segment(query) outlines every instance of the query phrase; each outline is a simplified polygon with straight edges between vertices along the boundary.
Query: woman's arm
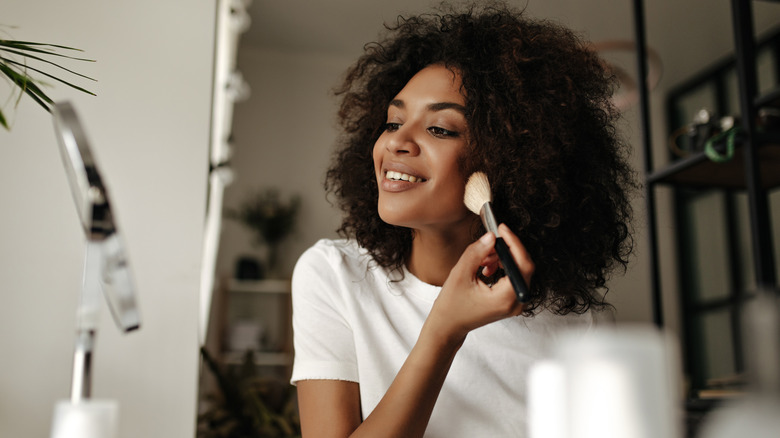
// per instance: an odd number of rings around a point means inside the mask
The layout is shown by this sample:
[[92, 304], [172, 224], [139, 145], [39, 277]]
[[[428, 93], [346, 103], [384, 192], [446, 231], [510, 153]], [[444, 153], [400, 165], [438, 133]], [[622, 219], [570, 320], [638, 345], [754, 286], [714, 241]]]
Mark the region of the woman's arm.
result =
[[422, 334], [385, 395], [368, 418], [361, 424], [359, 385], [355, 382], [318, 380], [299, 381], [297, 385], [303, 437], [339, 438], [344, 437], [422, 437], [439, 393], [459, 345], [438, 342], [437, 336]]
[[[481, 239], [468, 247], [450, 274], [422, 328], [419, 338], [388, 390], [371, 414], [361, 424], [359, 385], [353, 382], [314, 380], [298, 381], [299, 406], [304, 437], [401, 437], [406, 438], [423, 436], [440, 391], [456, 354], [470, 330], [522, 312], [522, 305], [516, 302], [514, 291], [507, 278], [502, 279], [491, 288], [480, 281], [476, 275], [477, 269], [487, 260], [496, 260], [492, 255], [495, 237], [489, 233]], [[506, 227], [500, 228], [500, 233], [507, 243], [528, 283], [535, 267], [519, 240]]]
[[302, 436], [327, 438], [334, 437], [347, 437], [361, 425], [361, 413], [359, 389], [358, 383], [340, 380], [302, 380], [297, 382], [298, 405], [301, 417]]

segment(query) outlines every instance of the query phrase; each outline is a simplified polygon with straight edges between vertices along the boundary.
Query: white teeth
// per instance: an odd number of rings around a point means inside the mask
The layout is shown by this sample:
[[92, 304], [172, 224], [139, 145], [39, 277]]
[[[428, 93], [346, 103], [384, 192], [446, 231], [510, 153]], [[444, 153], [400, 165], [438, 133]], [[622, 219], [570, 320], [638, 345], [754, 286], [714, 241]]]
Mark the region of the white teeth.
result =
[[386, 175], [387, 179], [396, 180], [402, 180], [412, 182], [412, 183], [425, 181], [424, 179], [411, 175], [403, 173], [392, 171], [387, 171]]

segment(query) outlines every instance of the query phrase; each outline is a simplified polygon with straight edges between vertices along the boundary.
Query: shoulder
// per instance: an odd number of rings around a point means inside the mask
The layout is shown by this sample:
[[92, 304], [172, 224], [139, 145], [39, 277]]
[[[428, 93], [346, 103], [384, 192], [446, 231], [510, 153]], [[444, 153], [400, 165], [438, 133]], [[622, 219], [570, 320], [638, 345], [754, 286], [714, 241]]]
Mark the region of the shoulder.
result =
[[366, 252], [360, 248], [356, 241], [349, 239], [321, 239], [303, 253], [305, 257], [308, 254], [316, 254], [331, 257], [354, 257]]
[[353, 240], [341, 239], [321, 239], [303, 253], [297, 261], [293, 274], [293, 283], [308, 282], [316, 280], [328, 283], [336, 282], [342, 282], [346, 280], [365, 277], [366, 273], [369, 269], [371, 259], [370, 255]]
[[296, 270], [304, 266], [311, 265], [322, 268], [324, 264], [332, 266], [343, 265], [367, 264], [369, 258], [365, 251], [353, 240], [341, 239], [321, 239], [303, 253], [296, 264]]
[[571, 330], [575, 330], [581, 332], [587, 332], [602, 326], [608, 326], [614, 324], [614, 314], [611, 308], [607, 307], [601, 309], [591, 308], [582, 313], [570, 312], [562, 315], [555, 313], [548, 309], [542, 310], [531, 318], [533, 322], [539, 329], [553, 334], [557, 334]]

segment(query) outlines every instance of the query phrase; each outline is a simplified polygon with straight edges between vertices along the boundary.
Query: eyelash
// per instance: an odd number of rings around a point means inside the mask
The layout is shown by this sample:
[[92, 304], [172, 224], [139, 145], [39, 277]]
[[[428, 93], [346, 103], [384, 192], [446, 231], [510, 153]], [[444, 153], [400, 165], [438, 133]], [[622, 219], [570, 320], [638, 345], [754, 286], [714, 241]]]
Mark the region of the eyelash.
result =
[[457, 132], [449, 130], [439, 127], [434, 126], [429, 128], [428, 127], [428, 131], [432, 133], [434, 136], [442, 138], [446, 137], [451, 138], [455, 138], [459, 136]]
[[[434, 136], [440, 138], [455, 138], [459, 137], [459, 133], [436, 126], [433, 126], [426, 129]], [[401, 125], [400, 123], [395, 123], [389, 122], [385, 124], [385, 130], [389, 132], [394, 132], [398, 130]]]

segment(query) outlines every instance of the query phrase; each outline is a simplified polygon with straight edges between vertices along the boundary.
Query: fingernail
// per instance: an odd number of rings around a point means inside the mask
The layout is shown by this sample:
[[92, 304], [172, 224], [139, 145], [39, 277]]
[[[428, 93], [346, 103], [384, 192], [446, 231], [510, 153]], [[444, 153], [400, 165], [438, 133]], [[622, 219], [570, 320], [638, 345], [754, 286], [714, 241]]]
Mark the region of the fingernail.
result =
[[486, 232], [480, 239], [480, 241], [481, 243], [486, 245], [490, 243], [491, 239], [491, 232]]

